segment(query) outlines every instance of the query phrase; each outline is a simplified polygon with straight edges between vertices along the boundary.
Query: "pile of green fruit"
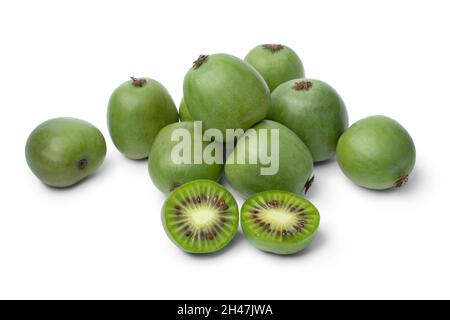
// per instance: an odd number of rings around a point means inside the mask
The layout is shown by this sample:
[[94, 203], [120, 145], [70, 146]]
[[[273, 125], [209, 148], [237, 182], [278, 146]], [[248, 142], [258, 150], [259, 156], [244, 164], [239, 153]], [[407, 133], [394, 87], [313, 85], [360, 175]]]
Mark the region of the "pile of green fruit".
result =
[[[224, 248], [235, 236], [240, 222], [243, 233], [258, 249], [278, 254], [293, 254], [305, 248], [313, 239], [319, 225], [320, 216], [316, 207], [299, 194], [308, 190], [313, 180], [313, 164], [330, 159], [336, 154], [337, 161], [344, 174], [355, 183], [366, 188], [379, 190], [403, 186], [415, 164], [415, 147], [410, 135], [399, 123], [385, 116], [372, 116], [356, 122], [349, 129], [346, 106], [337, 92], [324, 81], [305, 78], [303, 65], [297, 54], [287, 46], [269, 44], [254, 47], [243, 60], [227, 54], [200, 55], [184, 78], [183, 97], [178, 111], [169, 93], [162, 84], [150, 78], [132, 78], [118, 87], [110, 97], [107, 114], [108, 127], [114, 146], [127, 157], [133, 159], [148, 159], [148, 170], [154, 185], [163, 192], [170, 194], [162, 209], [162, 221], [169, 238], [185, 251], [193, 253], [210, 253]], [[54, 187], [68, 187], [93, 173], [102, 163], [106, 155], [106, 144], [102, 133], [90, 123], [74, 118], [55, 118], [40, 124], [30, 135], [26, 144], [26, 160], [33, 173], [43, 182]], [[224, 151], [230, 142], [204, 138], [198, 147], [192, 140], [190, 153], [201, 152], [215, 144], [219, 146], [221, 161], [209, 162], [204, 160], [187, 163], [174, 163], [172, 156], [177, 143], [172, 139], [175, 131], [183, 128], [194, 140], [196, 125], [196, 121], [201, 121], [203, 132], [218, 132], [225, 136], [228, 129], [242, 129], [243, 134], [232, 141], [231, 152]], [[258, 147], [247, 143], [248, 136], [275, 129], [277, 133], [279, 159], [276, 173], [269, 175], [260, 174], [264, 164], [260, 159]], [[240, 210], [231, 193], [217, 182], [223, 174], [231, 187], [247, 199]], [[235, 162], [238, 150], [244, 150], [244, 162]], [[257, 162], [249, 161], [256, 156]]]

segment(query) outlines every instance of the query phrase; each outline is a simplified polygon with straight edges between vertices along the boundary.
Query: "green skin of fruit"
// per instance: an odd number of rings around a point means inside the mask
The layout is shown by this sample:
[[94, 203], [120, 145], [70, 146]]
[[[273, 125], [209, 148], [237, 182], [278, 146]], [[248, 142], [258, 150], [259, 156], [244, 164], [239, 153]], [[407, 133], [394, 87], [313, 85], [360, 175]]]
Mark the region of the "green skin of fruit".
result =
[[180, 104], [179, 111], [180, 120], [183, 121], [194, 121], [194, 120], [188, 109], [188, 108], [184, 100], [185, 99], [182, 99]]
[[[164, 204], [161, 211], [163, 226], [168, 236], [178, 247], [187, 252], [199, 254], [202, 253], [210, 253], [215, 252], [225, 247], [234, 237], [237, 231], [239, 222], [239, 211], [237, 203], [231, 193], [218, 183], [208, 180], [197, 180], [187, 183], [176, 189], [169, 197]], [[222, 235], [213, 242], [205, 241], [202, 246], [192, 245], [182, 234], [176, 231], [179, 229], [178, 222], [171, 218], [171, 212], [175, 205], [180, 205], [181, 200], [188, 195], [192, 197], [200, 193], [207, 194], [212, 191], [220, 199], [225, 199], [230, 213], [227, 218], [226, 229], [222, 229]]]
[[[180, 103], [179, 111], [180, 121], [184, 122], [191, 121], [195, 121], [190, 113], [188, 108], [183, 98]], [[223, 162], [225, 162], [226, 158], [226, 144], [223, 144], [223, 153], [224, 159], [223, 157]]]
[[339, 140], [337, 148], [337, 160], [340, 167], [346, 176], [355, 183], [366, 188], [378, 190], [388, 189], [396, 186], [400, 186], [406, 181], [405, 179], [412, 171], [415, 163], [416, 153], [414, 143], [410, 135], [399, 123], [392, 119], [384, 116], [373, 116], [362, 119], [355, 123], [343, 134]]
[[[272, 101], [270, 110], [267, 118], [281, 123], [293, 130], [308, 147], [312, 155], [315, 162], [327, 160], [331, 158], [335, 153], [338, 139], [348, 126], [348, 117], [346, 108], [344, 103], [336, 91], [330, 86], [322, 81], [309, 79], [297, 79], [286, 82], [278, 87], [272, 94]], [[309, 82], [312, 86], [308, 89], [297, 90], [293, 88], [296, 83], [303, 82]]]
[[[255, 194], [248, 198], [243, 205], [241, 209], [241, 227], [247, 239], [257, 248], [264, 251], [282, 255], [294, 254], [305, 249], [313, 240], [318, 228], [320, 221], [320, 216], [316, 207], [310, 202], [299, 195], [283, 191], [271, 191], [273, 190]], [[254, 223], [251, 217], [253, 213], [255, 203], [263, 203], [274, 199], [286, 203], [299, 205], [305, 209], [305, 213], [308, 220], [304, 230], [295, 234], [295, 236], [289, 237], [285, 237], [269, 234], [262, 228]]]
[[217, 128], [225, 135], [225, 130], [241, 128], [245, 130], [264, 119], [267, 114], [270, 104], [270, 92], [264, 80], [254, 68], [242, 60], [228, 54], [214, 54], [207, 57], [201, 64], [197, 63], [189, 70], [184, 79], [184, 99], [193, 118], [202, 121], [204, 129]]
[[134, 85], [135, 81], [133, 80], [128, 81], [119, 86], [112, 94], [109, 101], [107, 118], [109, 131], [114, 144], [124, 155], [132, 159], [142, 159], [147, 157], [154, 140], [160, 129], [167, 125], [178, 121], [178, 115], [176, 107], [170, 95], [163, 85], [154, 80], [146, 78], [139, 79], [147, 81], [142, 86]]
[[[191, 156], [194, 156], [194, 122], [181, 122], [168, 125], [159, 132], [149, 155], [148, 168], [151, 179], [157, 188], [164, 193], [168, 193], [177, 187], [186, 182], [198, 179], [205, 179], [217, 181], [221, 174], [223, 165], [219, 163], [207, 164], [204, 162], [200, 164], [178, 164], [173, 162], [171, 158], [172, 149], [180, 142], [171, 140], [172, 133], [177, 129], [184, 128], [190, 132], [191, 140]], [[203, 149], [211, 142], [203, 141]]]
[[[310, 152], [302, 141], [288, 128], [276, 122], [268, 120], [265, 120], [253, 127], [257, 132], [261, 129], [279, 129], [279, 169], [277, 173], [273, 175], [261, 175], [260, 167], [268, 167], [258, 162], [257, 164], [249, 164], [250, 154], [257, 156], [258, 152], [258, 148], [249, 148], [245, 135], [239, 139], [235, 148], [227, 159], [225, 166], [225, 176], [230, 185], [243, 196], [248, 196], [255, 193], [270, 190], [283, 190], [297, 193], [301, 193], [312, 173], [313, 165], [313, 161]], [[245, 155], [245, 164], [231, 163], [231, 159], [235, 159], [236, 149], [245, 145], [246, 150]], [[271, 137], [269, 132], [268, 137], [268, 144], [271, 145]]]
[[102, 134], [96, 127], [85, 121], [73, 118], [56, 118], [47, 121], [36, 127], [30, 135], [27, 141], [25, 150], [26, 160], [31, 170], [41, 181], [50, 186], [57, 187], [68, 187], [78, 182], [93, 173], [103, 163], [106, 153], [106, 145], [105, 140]]
[[263, 45], [259, 45], [250, 51], [245, 58], [245, 61], [254, 67], [262, 76], [268, 85], [271, 92], [281, 84], [292, 79], [302, 78], [305, 76], [303, 64], [299, 57], [293, 50], [286, 46], [274, 45], [273, 51], [270, 46], [268, 48]]

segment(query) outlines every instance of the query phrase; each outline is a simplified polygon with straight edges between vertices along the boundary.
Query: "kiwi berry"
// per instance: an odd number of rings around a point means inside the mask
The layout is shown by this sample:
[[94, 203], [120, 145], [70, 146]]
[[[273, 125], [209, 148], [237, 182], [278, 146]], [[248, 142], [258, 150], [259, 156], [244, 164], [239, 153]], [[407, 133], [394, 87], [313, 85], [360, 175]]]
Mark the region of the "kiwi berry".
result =
[[337, 147], [337, 161], [344, 174], [355, 183], [363, 187], [376, 190], [382, 190], [402, 186], [408, 181], [408, 177], [414, 167], [416, 159], [416, 150], [413, 140], [405, 128], [395, 120], [385, 116], [377, 115], [379, 116], [371, 116], [360, 120], [353, 124], [340, 138]]
[[[264, 120], [249, 130], [237, 141], [236, 146], [227, 159], [224, 170], [226, 179], [232, 188], [245, 197], [259, 192], [271, 190], [282, 190], [299, 193], [306, 192], [310, 185], [313, 168], [313, 159], [308, 149], [301, 139], [291, 130], [285, 126], [277, 122], [269, 120]], [[278, 167], [275, 173], [271, 175], [263, 175], [261, 169], [266, 166], [262, 163], [260, 155], [262, 145], [248, 143], [250, 139], [261, 136], [261, 132], [269, 132], [267, 142], [267, 146], [278, 146], [278, 150], [273, 149], [273, 155], [278, 154]], [[236, 160], [239, 156], [240, 151], [244, 154], [245, 160], [240, 163]], [[273, 142], [271, 132], [278, 132], [278, 136], [273, 136]], [[257, 158], [256, 163], [252, 163], [251, 158]]]
[[306, 248], [313, 239], [319, 225], [320, 219], [319, 213], [315, 206], [307, 200], [296, 194], [284, 191], [266, 191], [252, 195], [246, 200], [241, 209], [241, 226], [245, 235], [254, 246], [264, 251], [282, 255], [293, 254]]
[[296, 53], [290, 48], [284, 45], [276, 44], [265, 44], [263, 45], [259, 45], [250, 51], [245, 58], [245, 61], [254, 67], [262, 76], [268, 85], [270, 91], [272, 91], [281, 84], [287, 81], [298, 78], [303, 78], [305, 75], [304, 68], [302, 62]]
[[33, 130], [27, 140], [25, 150], [26, 160], [31, 170], [41, 181], [50, 186], [59, 188], [71, 186], [91, 175], [100, 167], [104, 160], [106, 155], [107, 149], [103, 134], [93, 125], [83, 120], [74, 118], [63, 117], [48, 120], [42, 123]]
[[326, 161], [335, 155], [338, 140], [341, 135], [348, 127], [348, 116], [346, 107], [344, 102], [336, 90], [326, 83], [322, 81], [313, 79], [295, 79], [286, 82], [278, 86], [273, 92], [271, 98], [271, 107], [267, 119], [279, 122], [295, 132], [300, 139], [305, 143], [312, 155], [314, 162]]
[[[163, 193], [168, 193], [180, 185], [186, 182], [201, 179], [208, 179], [217, 181], [221, 175], [223, 166], [219, 161], [212, 163], [207, 163], [203, 160], [199, 163], [195, 163], [194, 155], [196, 151], [195, 142], [195, 124], [191, 121], [185, 121], [171, 124], [161, 129], [155, 139], [149, 155], [148, 166], [149, 175], [155, 186]], [[187, 139], [190, 143], [190, 156], [185, 163], [175, 163], [173, 157], [173, 151], [180, 142], [173, 140], [173, 135], [178, 130], [186, 130], [189, 134]], [[202, 153], [211, 143], [207, 141], [203, 141], [201, 147]], [[220, 144], [216, 144], [218, 153], [223, 152], [223, 148]], [[221, 161], [222, 156], [218, 155]]]
[[237, 204], [231, 193], [218, 183], [208, 180], [201, 179], [189, 182], [177, 188], [168, 198], [162, 208], [162, 218], [164, 227], [167, 234], [172, 241], [183, 250], [190, 253], [211, 253], [219, 250], [225, 247], [233, 238], [237, 231], [239, 220], [239, 212]]

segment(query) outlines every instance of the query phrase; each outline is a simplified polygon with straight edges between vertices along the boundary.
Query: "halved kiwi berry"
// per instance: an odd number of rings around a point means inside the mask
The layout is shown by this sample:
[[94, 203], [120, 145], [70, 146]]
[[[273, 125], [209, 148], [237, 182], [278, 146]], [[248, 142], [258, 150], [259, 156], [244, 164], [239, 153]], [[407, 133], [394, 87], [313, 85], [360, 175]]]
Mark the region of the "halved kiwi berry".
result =
[[173, 192], [166, 201], [162, 209], [162, 218], [164, 227], [170, 239], [178, 246], [184, 250], [191, 253], [209, 253], [217, 251], [225, 247], [233, 238], [237, 231], [239, 220], [239, 213], [238, 206], [231, 193], [218, 183], [208, 180], [201, 179], [189, 182], [182, 185]]
[[313, 238], [318, 228], [320, 219], [319, 213], [315, 206], [307, 200], [296, 194], [284, 191], [266, 191], [252, 195], [246, 200], [241, 210], [241, 226], [245, 235], [252, 244], [261, 250], [283, 255], [296, 253], [306, 248]]

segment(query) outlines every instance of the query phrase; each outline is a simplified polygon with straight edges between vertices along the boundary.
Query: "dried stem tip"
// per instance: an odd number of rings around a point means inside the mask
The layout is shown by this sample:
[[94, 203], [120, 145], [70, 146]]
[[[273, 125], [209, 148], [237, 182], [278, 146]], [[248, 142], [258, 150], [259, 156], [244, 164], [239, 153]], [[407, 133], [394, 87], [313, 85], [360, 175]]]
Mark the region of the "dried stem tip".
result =
[[304, 193], [306, 194], [311, 187], [314, 181], [315, 177], [316, 176], [312, 176], [306, 183], [304, 189]]
[[207, 60], [208, 56], [209, 55], [205, 55], [201, 54], [198, 59], [193, 62], [193, 68], [195, 69], [197, 69]]
[[139, 87], [143, 87], [146, 84], [147, 80], [145, 79], [141, 79], [133, 77], [130, 77], [132, 81], [133, 86]]
[[181, 186], [181, 183], [177, 182], [173, 182], [170, 187], [170, 192], [174, 191], [174, 190], [180, 186]]
[[307, 90], [313, 86], [312, 82], [308, 81], [302, 81], [300, 82], [296, 82], [293, 86], [292, 88], [295, 90]]
[[262, 47], [269, 50], [273, 53], [274, 53], [284, 48], [284, 46], [279, 44], [265, 44], [263, 45], [262, 46]]
[[401, 176], [394, 182], [394, 186], [398, 188], [401, 187], [408, 182], [408, 175], [404, 175], [406, 176]]
[[84, 158], [78, 161], [78, 167], [81, 171], [82, 170], [86, 168], [88, 164], [88, 160]]

